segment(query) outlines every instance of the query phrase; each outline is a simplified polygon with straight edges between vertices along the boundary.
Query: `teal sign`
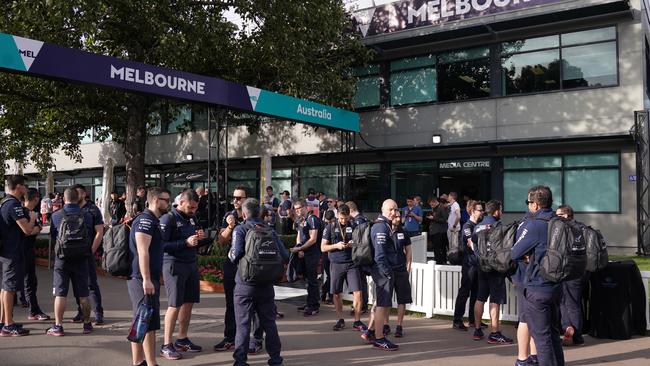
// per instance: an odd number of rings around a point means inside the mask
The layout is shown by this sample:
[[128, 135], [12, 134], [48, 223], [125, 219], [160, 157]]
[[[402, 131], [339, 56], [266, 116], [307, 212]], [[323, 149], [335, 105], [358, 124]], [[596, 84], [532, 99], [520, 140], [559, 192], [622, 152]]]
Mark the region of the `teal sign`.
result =
[[30, 75], [91, 84], [185, 100], [192, 102], [221, 106], [245, 112], [251, 112], [276, 118], [296, 121], [313, 125], [353, 132], [359, 132], [359, 114], [333, 107], [219, 79], [86, 52], [26, 38], [0, 33], [0, 69]]

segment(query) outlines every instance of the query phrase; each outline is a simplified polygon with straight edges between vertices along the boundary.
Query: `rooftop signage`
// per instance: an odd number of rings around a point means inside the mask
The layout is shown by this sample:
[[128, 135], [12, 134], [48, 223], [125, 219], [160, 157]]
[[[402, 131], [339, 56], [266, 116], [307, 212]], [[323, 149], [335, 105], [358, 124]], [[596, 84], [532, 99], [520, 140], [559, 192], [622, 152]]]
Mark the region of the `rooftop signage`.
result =
[[536, 6], [564, 2], [568, 0], [428, 0], [405, 0], [401, 1], [389, 1], [373, 2], [378, 6], [362, 9], [369, 2], [353, 2], [347, 5], [352, 11], [354, 24], [357, 29], [364, 37], [377, 35], [426, 26], [438, 25], [448, 22], [479, 17], [499, 13], [524, 9]]
[[100, 55], [7, 34], [0, 32], [0, 69], [36, 76], [91, 84], [180, 99], [188, 101], [222, 106], [237, 110], [310, 124], [323, 127], [355, 132], [359, 132], [359, 115], [353, 112], [256, 88], [235, 83], [221, 79]]

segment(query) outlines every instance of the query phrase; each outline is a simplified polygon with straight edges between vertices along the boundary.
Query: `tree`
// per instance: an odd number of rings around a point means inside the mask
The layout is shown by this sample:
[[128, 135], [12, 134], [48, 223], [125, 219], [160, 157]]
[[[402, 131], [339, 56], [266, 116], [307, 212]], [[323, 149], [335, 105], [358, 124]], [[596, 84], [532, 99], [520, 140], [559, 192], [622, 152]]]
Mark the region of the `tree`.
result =
[[[106, 55], [199, 74], [213, 76], [342, 107], [348, 107], [354, 93], [354, 79], [343, 76], [353, 63], [366, 63], [370, 54], [351, 31], [349, 16], [344, 13], [341, 1], [305, 1], [291, 0], [260, 2], [243, 1], [145, 0], [58, 1], [24, 0], [9, 3], [0, 19], [0, 31]], [[131, 202], [135, 194], [135, 188], [145, 182], [145, 148], [148, 129], [158, 115], [174, 115], [174, 105], [152, 96], [11, 75], [0, 75], [0, 127], [5, 133], [5, 138], [18, 144], [0, 147], [2, 160], [32, 161], [43, 172], [53, 167], [52, 154], [60, 147], [70, 157], [80, 160], [80, 136], [91, 127], [101, 132], [100, 137], [110, 136], [123, 146], [126, 159], [127, 202]], [[224, 10], [231, 5], [248, 23], [241, 29], [221, 16]], [[256, 118], [236, 118], [241, 123], [256, 125]]]

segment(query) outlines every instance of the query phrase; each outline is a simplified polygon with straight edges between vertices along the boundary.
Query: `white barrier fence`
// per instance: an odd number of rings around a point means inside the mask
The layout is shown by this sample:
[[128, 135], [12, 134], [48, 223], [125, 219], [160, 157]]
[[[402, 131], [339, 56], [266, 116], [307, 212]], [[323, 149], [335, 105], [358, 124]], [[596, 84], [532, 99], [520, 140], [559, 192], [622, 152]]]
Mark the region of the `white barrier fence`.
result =
[[[461, 283], [461, 266], [437, 265], [432, 261], [425, 263], [413, 263], [410, 276], [413, 303], [408, 305], [406, 310], [423, 313], [430, 318], [436, 315], [453, 316], [456, 297]], [[507, 305], [501, 307], [501, 319], [511, 321], [517, 321], [517, 303], [514, 289], [511, 282], [507, 281]], [[650, 292], [650, 271], [641, 272], [643, 280], [646, 300]], [[373, 303], [374, 291], [374, 284], [371, 277], [367, 277], [369, 288], [369, 301]], [[650, 302], [646, 301], [646, 313], [647, 325], [646, 329], [650, 330]], [[487, 306], [482, 318], [489, 319], [489, 310]], [[344, 299], [352, 301], [352, 296], [345, 291]], [[394, 297], [393, 306], [398, 306]], [[468, 314], [466, 307], [464, 317]]]

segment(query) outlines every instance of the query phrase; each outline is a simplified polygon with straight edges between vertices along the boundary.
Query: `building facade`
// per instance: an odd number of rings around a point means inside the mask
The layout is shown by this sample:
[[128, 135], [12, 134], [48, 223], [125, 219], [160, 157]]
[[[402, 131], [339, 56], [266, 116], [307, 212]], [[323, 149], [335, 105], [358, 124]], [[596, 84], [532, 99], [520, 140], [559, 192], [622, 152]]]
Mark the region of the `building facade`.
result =
[[[310, 187], [336, 197], [346, 193], [368, 213], [376, 213], [383, 198], [394, 197], [401, 205], [408, 194], [426, 198], [453, 191], [470, 198], [486, 200], [494, 198], [504, 201], [505, 220], [523, 217], [527, 188], [538, 183], [552, 187], [555, 205], [566, 203], [575, 207], [577, 219], [600, 228], [614, 252], [633, 253], [637, 247], [636, 147], [630, 131], [634, 124], [634, 111], [650, 108], [648, 93], [648, 13], [645, 0], [618, 1], [606, 0], [406, 0], [402, 1], [347, 1], [356, 26], [366, 45], [376, 51], [376, 58], [369, 67], [354, 71], [359, 80], [354, 104], [361, 117], [361, 133], [353, 138], [354, 152], [342, 153], [341, 133], [281, 122], [263, 123], [259, 133], [251, 134], [244, 128], [228, 128], [228, 191], [240, 183], [259, 193], [261, 177], [266, 173], [259, 162], [270, 156], [272, 185], [279, 191], [287, 189], [295, 196], [304, 196]], [[206, 186], [208, 150], [207, 114], [199, 110], [187, 111], [175, 122], [152, 135], [146, 145], [147, 183], [164, 185], [176, 192], [185, 187]], [[107, 189], [123, 191], [125, 162], [121, 147], [110, 142], [92, 142], [92, 133], [82, 148], [83, 162], [79, 164], [61, 155], [56, 157], [55, 190], [77, 181], [91, 186], [95, 198]], [[114, 163], [114, 183], [108, 188], [102, 178], [109, 159]], [[24, 171], [33, 177], [32, 184], [44, 190], [46, 182], [27, 166]], [[178, 131], [184, 120], [193, 120], [196, 131], [182, 134]]]

